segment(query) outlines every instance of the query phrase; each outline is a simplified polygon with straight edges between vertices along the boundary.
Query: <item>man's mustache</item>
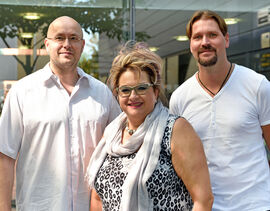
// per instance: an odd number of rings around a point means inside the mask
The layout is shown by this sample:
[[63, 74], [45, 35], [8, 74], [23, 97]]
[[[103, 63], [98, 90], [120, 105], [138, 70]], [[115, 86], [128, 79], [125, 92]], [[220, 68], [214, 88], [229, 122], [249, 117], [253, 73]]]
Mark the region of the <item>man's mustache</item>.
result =
[[202, 46], [202, 48], [200, 48], [198, 52], [199, 54], [204, 52], [207, 51], [212, 51], [216, 52], [216, 49], [214, 48], [209, 44], [207, 45]]

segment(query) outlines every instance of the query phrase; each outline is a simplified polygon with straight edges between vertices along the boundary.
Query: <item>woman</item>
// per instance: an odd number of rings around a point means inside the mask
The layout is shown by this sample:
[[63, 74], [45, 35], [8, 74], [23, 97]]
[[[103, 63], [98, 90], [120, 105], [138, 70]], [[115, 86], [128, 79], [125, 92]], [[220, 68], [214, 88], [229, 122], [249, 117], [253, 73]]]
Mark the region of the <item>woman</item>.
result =
[[88, 168], [88, 181], [92, 190], [90, 211], [103, 210], [141, 211], [150, 210], [159, 210], [167, 208], [166, 210], [194, 210], [198, 211], [211, 210], [213, 199], [206, 160], [201, 142], [189, 123], [184, 119], [169, 114], [168, 109], [164, 107], [159, 97], [161, 93], [161, 83], [160, 74], [162, 61], [159, 56], [152, 52], [142, 43], [138, 43], [129, 48], [128, 43], [120, 52], [113, 62], [109, 79], [113, 92], [117, 96], [120, 106], [123, 111], [105, 130], [103, 138], [97, 147], [93, 155]]

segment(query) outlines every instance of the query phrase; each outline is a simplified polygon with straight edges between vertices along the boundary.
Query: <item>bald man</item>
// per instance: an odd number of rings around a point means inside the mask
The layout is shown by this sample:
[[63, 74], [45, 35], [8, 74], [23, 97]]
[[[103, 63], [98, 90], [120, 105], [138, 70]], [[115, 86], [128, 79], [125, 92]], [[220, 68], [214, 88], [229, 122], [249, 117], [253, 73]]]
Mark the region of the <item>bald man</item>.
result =
[[17, 210], [30, 211], [38, 210], [67, 211], [72, 210], [80, 211], [89, 210], [89, 190], [84, 179], [84, 175], [93, 150], [102, 136], [104, 129], [120, 112], [119, 107], [111, 92], [106, 85], [83, 72], [77, 65], [85, 44], [81, 27], [74, 19], [64, 16], [56, 19], [50, 24], [45, 41], [46, 49], [50, 57], [50, 62], [42, 69], [20, 80], [11, 88], [5, 102], [0, 122], [0, 211], [11, 210], [11, 194], [13, 185], [15, 161], [17, 158], [16, 171], [16, 202]]

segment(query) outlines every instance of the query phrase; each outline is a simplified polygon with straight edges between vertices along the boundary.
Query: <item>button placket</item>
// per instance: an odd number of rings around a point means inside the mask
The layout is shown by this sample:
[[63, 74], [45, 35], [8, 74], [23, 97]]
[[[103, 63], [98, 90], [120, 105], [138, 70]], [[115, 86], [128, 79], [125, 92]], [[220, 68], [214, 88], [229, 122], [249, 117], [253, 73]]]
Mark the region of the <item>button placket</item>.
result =
[[78, 125], [77, 124], [77, 119], [73, 116], [76, 114], [73, 110], [72, 102], [72, 99], [70, 99], [69, 107], [70, 113], [69, 121], [70, 135], [71, 154], [72, 157], [77, 156], [78, 156], [78, 144], [77, 129]]
[[70, 95], [69, 104], [69, 132], [70, 150], [70, 154], [71, 170], [72, 190], [73, 200], [77, 199], [76, 198], [74, 194], [77, 192], [78, 182], [79, 162], [79, 149], [78, 145], [77, 124], [77, 120], [76, 111], [74, 111], [74, 106], [72, 102], [73, 97], [71, 96]]

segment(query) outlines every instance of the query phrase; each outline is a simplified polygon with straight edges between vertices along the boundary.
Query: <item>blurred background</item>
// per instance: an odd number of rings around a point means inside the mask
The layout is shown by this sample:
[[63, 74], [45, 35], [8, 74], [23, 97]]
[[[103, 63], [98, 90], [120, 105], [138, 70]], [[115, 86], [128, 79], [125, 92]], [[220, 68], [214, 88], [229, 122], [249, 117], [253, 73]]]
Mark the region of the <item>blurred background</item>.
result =
[[41, 68], [48, 62], [49, 58], [44, 48], [44, 40], [49, 23], [57, 17], [64, 15], [70, 16], [77, 20], [83, 28], [86, 45], [79, 64], [86, 72], [105, 82], [113, 59], [120, 45], [131, 39], [147, 42], [153, 51], [160, 55], [164, 61], [163, 77], [168, 98], [174, 90], [197, 70], [196, 64], [189, 50], [189, 42], [185, 35], [185, 25], [195, 10], [208, 9], [218, 12], [226, 21], [229, 27], [230, 41], [230, 47], [227, 51], [230, 61], [247, 66], [265, 75], [270, 80], [270, 0], [191, 0], [187, 1], [181, 0], [66, 0], [10, 0], [6, 1], [0, 0], [0, 81], [0, 97], [1, 105], [8, 90], [15, 81]]

